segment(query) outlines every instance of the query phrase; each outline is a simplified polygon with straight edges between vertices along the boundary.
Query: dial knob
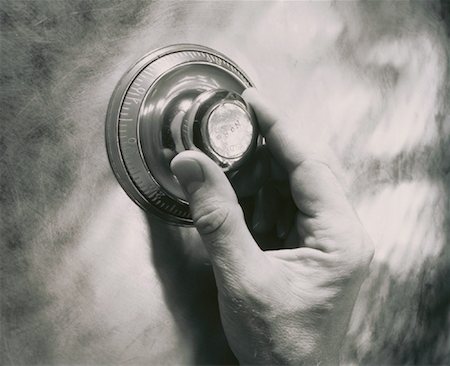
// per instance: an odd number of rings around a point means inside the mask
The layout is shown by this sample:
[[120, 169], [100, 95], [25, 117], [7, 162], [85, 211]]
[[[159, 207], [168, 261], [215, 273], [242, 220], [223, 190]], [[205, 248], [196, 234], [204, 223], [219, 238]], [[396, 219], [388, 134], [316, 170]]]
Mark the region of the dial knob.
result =
[[184, 117], [182, 125], [182, 139], [184, 147], [191, 150], [199, 149], [204, 152], [220, 166], [225, 171], [233, 170], [240, 166], [252, 152], [256, 145], [257, 133], [253, 112], [250, 107], [238, 93], [221, 89], [202, 92], [194, 101]]

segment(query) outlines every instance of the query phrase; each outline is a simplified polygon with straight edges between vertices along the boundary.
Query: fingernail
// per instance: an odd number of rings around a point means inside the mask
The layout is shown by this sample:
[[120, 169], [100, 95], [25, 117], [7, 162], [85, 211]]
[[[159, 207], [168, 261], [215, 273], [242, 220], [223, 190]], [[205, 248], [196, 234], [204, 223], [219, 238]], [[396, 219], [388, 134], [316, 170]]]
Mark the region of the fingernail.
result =
[[171, 165], [171, 169], [173, 173], [176, 177], [184, 189], [189, 195], [195, 192], [204, 181], [204, 174], [202, 169], [200, 165], [196, 160], [192, 159], [184, 159], [180, 161], [175, 159]]

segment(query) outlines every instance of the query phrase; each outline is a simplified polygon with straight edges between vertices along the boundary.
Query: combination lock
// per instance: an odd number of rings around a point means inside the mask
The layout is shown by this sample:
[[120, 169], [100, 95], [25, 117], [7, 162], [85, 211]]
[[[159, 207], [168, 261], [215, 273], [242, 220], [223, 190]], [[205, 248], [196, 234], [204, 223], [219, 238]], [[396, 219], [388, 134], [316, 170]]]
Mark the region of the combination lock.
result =
[[254, 86], [243, 71], [228, 58], [212, 49], [198, 45], [182, 44], [163, 48], [148, 54], [136, 63], [122, 78], [116, 87], [109, 104], [106, 122], [106, 145], [111, 166], [119, 182], [128, 195], [142, 208], [171, 223], [182, 225], [192, 225], [189, 207], [181, 187], [170, 169], [170, 162], [175, 155], [186, 150], [200, 150], [206, 154], [230, 176], [251, 156], [260, 140], [253, 111], [241, 96], [244, 89]]

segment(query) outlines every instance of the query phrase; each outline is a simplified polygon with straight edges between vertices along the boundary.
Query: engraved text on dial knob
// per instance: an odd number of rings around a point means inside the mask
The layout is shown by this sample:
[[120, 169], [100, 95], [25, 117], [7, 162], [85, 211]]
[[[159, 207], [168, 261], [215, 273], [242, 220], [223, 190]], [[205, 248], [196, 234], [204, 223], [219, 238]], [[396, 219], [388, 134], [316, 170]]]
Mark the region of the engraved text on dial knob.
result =
[[234, 159], [240, 157], [247, 151], [251, 144], [254, 131], [254, 127], [247, 112], [239, 106], [233, 103], [223, 103], [216, 107], [211, 113], [208, 118], [208, 122], [207, 129], [210, 146], [216, 153], [225, 158], [230, 159]]

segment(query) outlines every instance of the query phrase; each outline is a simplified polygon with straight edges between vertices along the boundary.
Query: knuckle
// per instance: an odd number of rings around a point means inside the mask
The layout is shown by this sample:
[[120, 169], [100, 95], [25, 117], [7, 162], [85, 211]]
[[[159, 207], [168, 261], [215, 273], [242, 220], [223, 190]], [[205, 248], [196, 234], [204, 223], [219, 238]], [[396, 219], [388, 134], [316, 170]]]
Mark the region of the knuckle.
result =
[[220, 230], [223, 226], [230, 212], [224, 207], [212, 206], [208, 207], [203, 207], [194, 215], [193, 220], [196, 227], [201, 234], [207, 235], [212, 234]]
[[311, 149], [306, 157], [298, 162], [294, 169], [294, 173], [300, 175], [308, 173], [316, 175], [318, 171], [331, 171], [330, 165], [322, 152], [318, 150]]
[[346, 235], [348, 239], [343, 246], [341, 242], [339, 246], [341, 248], [335, 252], [338, 266], [342, 268], [349, 277], [353, 277], [359, 274], [363, 274], [367, 272], [374, 255], [374, 246], [372, 241], [363, 228], [362, 228], [355, 231], [355, 229], [349, 230]]
[[363, 233], [361, 240], [357, 241], [359, 242], [353, 246], [352, 250], [352, 254], [348, 256], [348, 263], [352, 272], [366, 272], [369, 268], [369, 267], [374, 255], [374, 248], [373, 244], [371, 240], [367, 235], [368, 234]]
[[225, 228], [227, 223], [233, 214], [234, 209], [230, 204], [226, 204], [222, 202], [212, 201], [205, 201], [198, 208], [193, 215], [193, 220], [196, 227], [200, 234], [205, 235], [212, 235], [216, 234]]

